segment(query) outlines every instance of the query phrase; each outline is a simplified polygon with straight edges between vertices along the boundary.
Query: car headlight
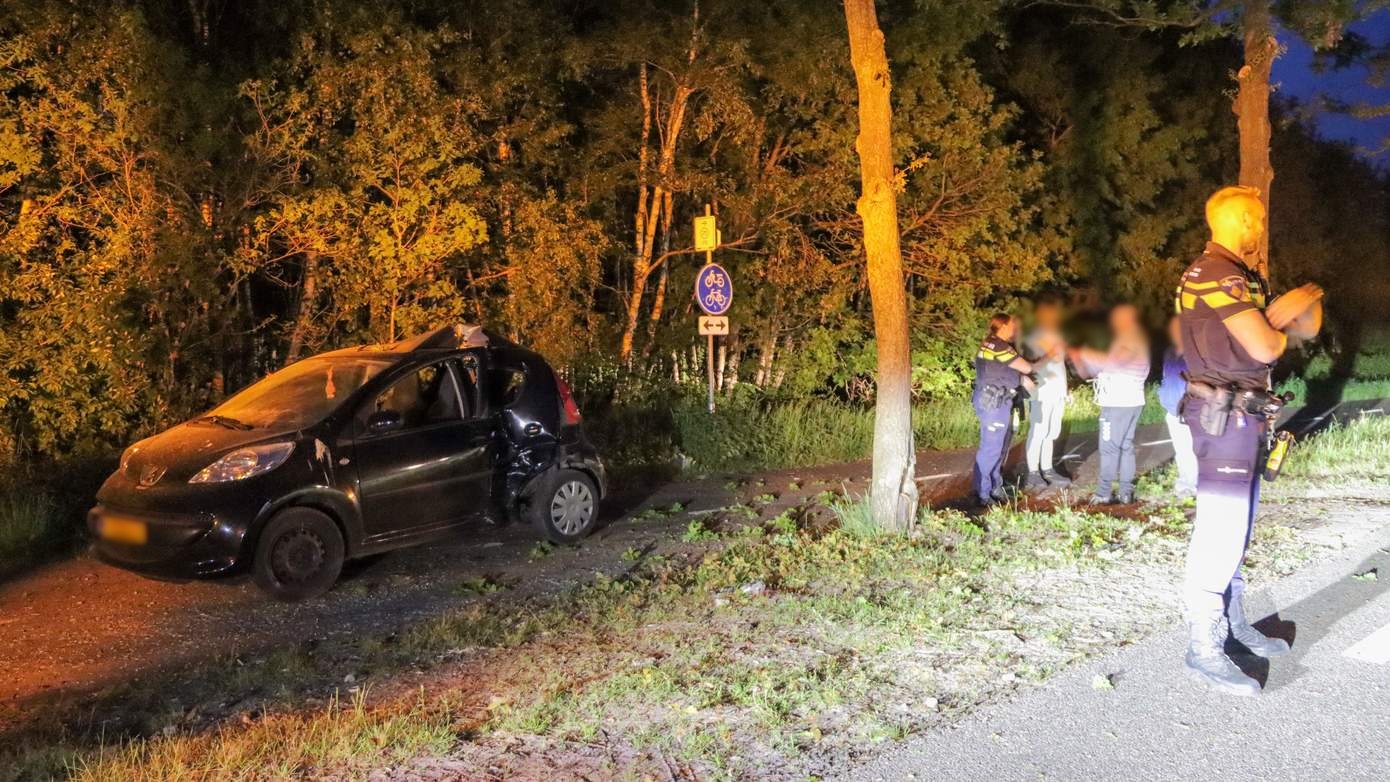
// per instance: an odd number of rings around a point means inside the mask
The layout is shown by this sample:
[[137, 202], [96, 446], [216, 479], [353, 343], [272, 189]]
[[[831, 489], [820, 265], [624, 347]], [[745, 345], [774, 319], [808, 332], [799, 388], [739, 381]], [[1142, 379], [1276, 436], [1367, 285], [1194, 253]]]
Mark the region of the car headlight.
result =
[[240, 480], [267, 472], [281, 465], [289, 456], [295, 447], [293, 442], [282, 442], [241, 448], [226, 454], [200, 471], [190, 479], [188, 483], [216, 483]]

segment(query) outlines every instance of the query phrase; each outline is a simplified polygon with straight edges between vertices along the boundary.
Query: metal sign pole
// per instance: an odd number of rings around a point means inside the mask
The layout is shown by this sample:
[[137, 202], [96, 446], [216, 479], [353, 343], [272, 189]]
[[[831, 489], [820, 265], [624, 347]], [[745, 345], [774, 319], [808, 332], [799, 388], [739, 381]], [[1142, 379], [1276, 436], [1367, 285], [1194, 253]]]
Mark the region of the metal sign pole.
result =
[[707, 373], [708, 377], [708, 412], [712, 415], [715, 411], [715, 399], [714, 395], [715, 377], [715, 370], [713, 357], [715, 346], [715, 335], [708, 335], [707, 359], [708, 369]]
[[705, 314], [699, 320], [698, 334], [707, 335], [707, 409], [712, 416], [715, 411], [716, 368], [715, 364], [716, 336], [729, 334], [729, 322], [726, 314], [731, 306], [733, 294], [732, 281], [727, 271], [713, 262], [713, 252], [719, 245], [719, 232], [711, 211], [711, 205], [706, 204], [704, 215], [694, 219], [695, 250], [706, 252], [706, 264], [697, 275], [694, 294], [698, 304]]
[[[708, 386], [707, 407], [709, 414], [713, 415], [715, 411], [715, 370], [714, 361], [715, 335], [709, 334], [707, 345], [707, 374]], [[706, 264], [712, 263], [712, 250], [706, 249]], [[705, 214], [708, 218], [711, 214], [711, 205], [707, 203], [705, 207]]]
[[[715, 340], [715, 334], [708, 335], [707, 354], [708, 399], [707, 406], [709, 414], [713, 415], [715, 411], [715, 366], [714, 362]], [[712, 262], [712, 251], [706, 250], [707, 264]], [[710, 205], [706, 204], [706, 214], [710, 211]]]

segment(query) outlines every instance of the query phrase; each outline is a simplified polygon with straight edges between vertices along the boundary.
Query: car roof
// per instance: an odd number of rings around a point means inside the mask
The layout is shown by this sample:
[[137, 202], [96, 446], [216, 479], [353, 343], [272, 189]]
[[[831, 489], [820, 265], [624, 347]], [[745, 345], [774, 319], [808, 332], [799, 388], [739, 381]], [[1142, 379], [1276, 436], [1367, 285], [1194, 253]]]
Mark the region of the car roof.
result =
[[442, 327], [394, 342], [363, 345], [319, 354], [324, 357], [351, 357], [368, 356], [400, 360], [412, 354], [436, 355], [440, 353], [493, 346], [515, 347], [514, 343], [478, 325], [457, 324]]

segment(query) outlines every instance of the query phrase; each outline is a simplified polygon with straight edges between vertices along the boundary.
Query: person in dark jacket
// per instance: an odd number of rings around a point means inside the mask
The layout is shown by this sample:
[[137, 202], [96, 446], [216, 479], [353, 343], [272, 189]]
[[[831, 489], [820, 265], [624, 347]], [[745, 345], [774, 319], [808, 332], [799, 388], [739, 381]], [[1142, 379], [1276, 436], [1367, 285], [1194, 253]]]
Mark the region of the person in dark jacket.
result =
[[972, 403], [980, 422], [980, 442], [975, 461], [972, 478], [972, 490], [981, 504], [989, 505], [1007, 500], [1002, 472], [1012, 435], [1012, 404], [1024, 376], [1033, 372], [1033, 366], [1020, 355], [1013, 342], [1018, 326], [1017, 318], [1000, 312], [991, 318], [988, 333], [978, 349], [974, 362], [976, 377]]

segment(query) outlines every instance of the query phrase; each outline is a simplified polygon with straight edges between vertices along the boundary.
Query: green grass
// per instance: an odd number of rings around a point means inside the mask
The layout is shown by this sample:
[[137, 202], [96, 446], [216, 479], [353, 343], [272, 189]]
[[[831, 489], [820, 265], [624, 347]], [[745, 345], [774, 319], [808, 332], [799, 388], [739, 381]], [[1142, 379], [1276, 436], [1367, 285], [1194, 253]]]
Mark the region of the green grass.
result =
[[317, 714], [268, 714], [245, 725], [228, 725], [194, 741], [176, 735], [106, 747], [95, 753], [67, 757], [60, 772], [75, 780], [139, 782], [174, 782], [210, 780], [274, 780], [303, 778], [313, 774], [359, 777], [365, 769], [387, 767], [423, 753], [446, 751], [456, 741], [446, 703], [422, 701], [390, 712], [368, 709], [360, 694], [347, 705], [334, 702]]
[[96, 490], [114, 467], [114, 460], [94, 458], [71, 458], [66, 460], [4, 465], [0, 470], [0, 579], [73, 550], [84, 538], [86, 512], [93, 502]]
[[[673, 410], [678, 448], [702, 471], [739, 471], [842, 463], [868, 459], [872, 448], [874, 417], [873, 408], [823, 399], [762, 402], [744, 398], [724, 405], [711, 417], [701, 405], [679, 404]], [[917, 447], [924, 449], [949, 449], [973, 447], [978, 442], [979, 422], [968, 398], [946, 398], [913, 404], [913, 428]], [[1089, 385], [1074, 389], [1063, 423], [1071, 433], [1096, 431], [1099, 412]], [[1162, 422], [1164, 414], [1156, 399], [1156, 389], [1151, 386], [1141, 423]], [[1026, 433], [1026, 425], [1020, 429], [1019, 437]]]
[[1279, 478], [1264, 490], [1267, 495], [1278, 498], [1310, 493], [1344, 492], [1370, 488], [1384, 489], [1390, 479], [1390, 416], [1375, 415], [1332, 426], [1307, 440], [1296, 444], [1287, 457]]
[[845, 497], [834, 495], [828, 500], [828, 506], [839, 522], [840, 528], [844, 533], [856, 538], [873, 538], [889, 532], [874, 520], [871, 504], [867, 495], [856, 497]]
[[61, 506], [48, 493], [31, 490], [9, 489], [0, 491], [0, 574], [14, 571], [32, 562], [35, 557], [59, 547], [71, 538], [73, 525], [66, 517]]

